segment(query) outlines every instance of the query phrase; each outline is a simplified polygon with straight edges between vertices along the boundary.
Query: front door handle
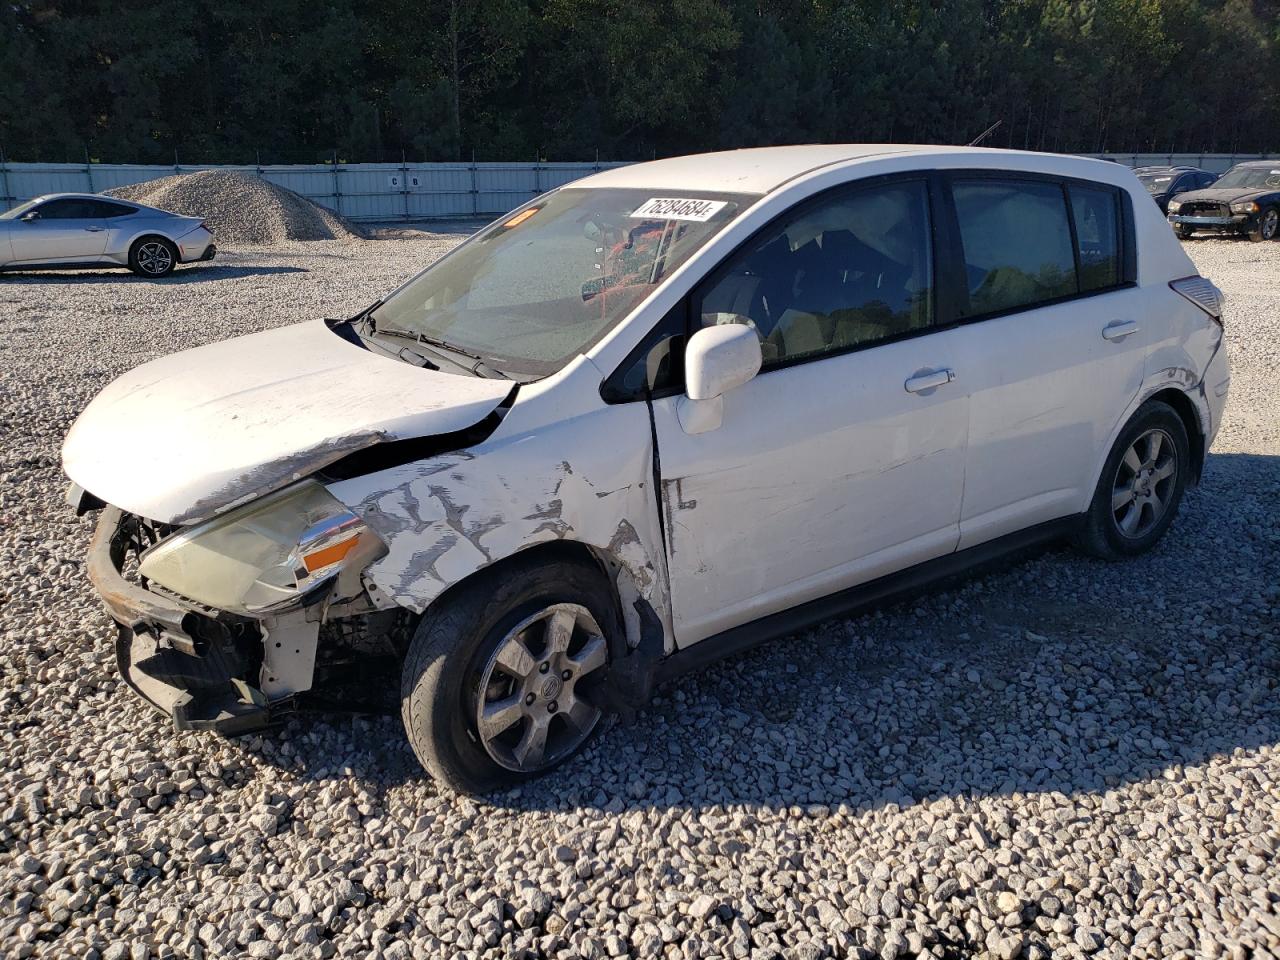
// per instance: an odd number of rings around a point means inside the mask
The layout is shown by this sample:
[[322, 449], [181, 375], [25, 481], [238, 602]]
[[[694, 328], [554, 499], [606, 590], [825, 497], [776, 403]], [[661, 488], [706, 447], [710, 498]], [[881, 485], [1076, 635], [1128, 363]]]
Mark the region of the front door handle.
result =
[[1119, 341], [1139, 331], [1139, 327], [1135, 321], [1125, 321], [1117, 320], [1110, 323], [1103, 329], [1102, 334], [1103, 338], [1109, 341]]
[[83, 229], [89, 232], [101, 232], [105, 229], [100, 226], [88, 226]]
[[947, 384], [956, 379], [953, 371], [949, 369], [942, 369], [912, 376], [904, 382], [904, 387], [907, 392], [917, 394]]

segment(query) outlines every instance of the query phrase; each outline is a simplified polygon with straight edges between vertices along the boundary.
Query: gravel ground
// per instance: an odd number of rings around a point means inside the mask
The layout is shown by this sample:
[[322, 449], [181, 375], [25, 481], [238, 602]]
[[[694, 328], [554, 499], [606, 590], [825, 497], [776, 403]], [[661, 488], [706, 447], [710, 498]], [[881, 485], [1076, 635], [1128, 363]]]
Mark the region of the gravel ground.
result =
[[0, 374], [0, 737], [0, 955], [7, 957], [577, 957], [1280, 957], [1280, 639], [1280, 399], [1280, 246], [1195, 240], [1188, 250], [1229, 295], [1234, 397], [1204, 478], [1159, 549], [1141, 560], [1109, 566], [1054, 549], [875, 613], [838, 620], [670, 685], [632, 724], [612, 723], [586, 754], [560, 773], [483, 803], [440, 793], [417, 769], [395, 717], [306, 716], [274, 734], [231, 742], [209, 735], [176, 735], [116, 681], [106, 620], [82, 575], [89, 526], [63, 507], [58, 446], [75, 413], [111, 378], [144, 360], [190, 345], [319, 315], [352, 313], [458, 239], [399, 230], [396, 240], [248, 248], [150, 284], [121, 273], [0, 277], [0, 325], [7, 359]]

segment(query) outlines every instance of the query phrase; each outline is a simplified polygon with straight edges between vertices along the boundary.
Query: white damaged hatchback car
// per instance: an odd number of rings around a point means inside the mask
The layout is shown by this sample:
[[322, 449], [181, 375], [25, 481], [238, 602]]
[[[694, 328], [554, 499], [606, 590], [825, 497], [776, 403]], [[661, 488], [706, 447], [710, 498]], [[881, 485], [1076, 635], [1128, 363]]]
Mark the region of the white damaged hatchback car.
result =
[[1148, 550], [1168, 529], [1220, 423], [1229, 382], [1218, 290], [1196, 271], [1133, 173], [1113, 163], [1061, 156], [951, 147], [861, 145], [770, 148], [671, 159], [609, 170], [533, 199], [349, 321], [310, 321], [185, 352], [141, 366], [106, 388], [76, 421], [63, 450], [75, 508], [101, 511], [88, 570], [118, 627], [118, 663], [129, 685], [185, 729], [252, 730], [288, 712], [302, 693], [381, 661], [400, 669], [404, 727], [425, 768], [451, 788], [478, 792], [547, 770], [585, 745], [606, 710], [642, 703], [652, 684], [674, 673], [1030, 542], [1067, 536], [1092, 555], [1118, 559]]

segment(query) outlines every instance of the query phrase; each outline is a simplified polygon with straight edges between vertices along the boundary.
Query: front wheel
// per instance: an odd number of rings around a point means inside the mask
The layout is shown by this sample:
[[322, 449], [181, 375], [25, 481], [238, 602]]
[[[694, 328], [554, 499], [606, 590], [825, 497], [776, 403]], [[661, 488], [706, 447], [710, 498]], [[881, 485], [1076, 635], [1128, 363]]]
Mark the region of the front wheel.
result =
[[425, 615], [414, 636], [402, 675], [402, 717], [411, 745], [422, 764], [438, 782], [460, 793], [481, 793], [544, 773], [580, 751], [595, 733], [603, 713], [597, 695], [620, 631], [612, 597], [600, 572], [577, 560], [524, 565], [464, 586]]
[[1150, 401], [1141, 407], [1118, 437], [1105, 464], [1091, 504], [1076, 538], [1077, 546], [1091, 555], [1112, 560], [1137, 555], [1149, 550], [1167, 530], [1176, 515], [1191, 468], [1189, 443], [1184, 422], [1171, 407], [1161, 401]]
[[1280, 210], [1275, 207], [1269, 207], [1260, 213], [1256, 226], [1248, 234], [1250, 240], [1257, 242], [1273, 240], [1280, 234]]
[[129, 267], [135, 274], [150, 278], [158, 278], [166, 276], [172, 272], [178, 260], [177, 250], [171, 242], [161, 237], [145, 237], [135, 242], [129, 253]]
[[1194, 230], [1192, 227], [1181, 224], [1175, 225], [1175, 230], [1177, 237], [1181, 240], [1189, 240], [1193, 236]]

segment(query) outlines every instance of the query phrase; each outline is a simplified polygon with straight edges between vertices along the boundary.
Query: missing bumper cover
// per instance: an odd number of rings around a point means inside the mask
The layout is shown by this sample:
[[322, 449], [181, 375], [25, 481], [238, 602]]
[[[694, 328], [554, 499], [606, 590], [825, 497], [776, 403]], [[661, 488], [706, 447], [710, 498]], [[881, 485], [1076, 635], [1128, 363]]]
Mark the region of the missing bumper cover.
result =
[[105, 508], [90, 546], [88, 574], [117, 625], [116, 657], [121, 676], [140, 697], [171, 718], [177, 730], [214, 729], [229, 736], [268, 726], [291, 701], [288, 697], [267, 707], [264, 698], [245, 697], [239, 684], [256, 684], [263, 656], [251, 622], [226, 623], [152, 592], [126, 579], [122, 569], [138, 548], [136, 522], [115, 507]]

